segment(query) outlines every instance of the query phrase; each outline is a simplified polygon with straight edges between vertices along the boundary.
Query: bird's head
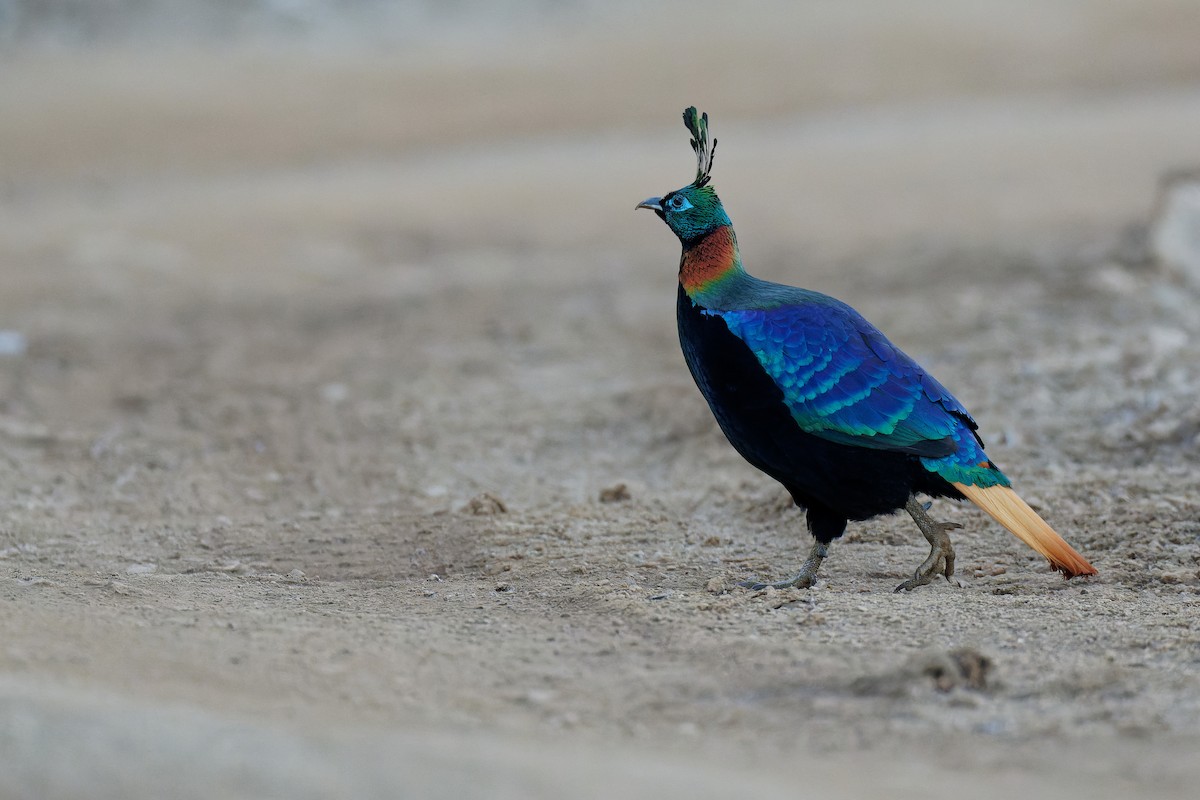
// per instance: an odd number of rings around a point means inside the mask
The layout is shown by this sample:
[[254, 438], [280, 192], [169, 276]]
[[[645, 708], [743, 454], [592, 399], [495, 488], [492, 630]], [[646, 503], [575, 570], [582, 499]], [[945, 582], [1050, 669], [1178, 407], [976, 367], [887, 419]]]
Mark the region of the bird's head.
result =
[[692, 135], [691, 144], [697, 158], [697, 172], [695, 180], [690, 184], [660, 197], [647, 198], [635, 207], [653, 210], [671, 229], [683, 243], [687, 244], [722, 226], [729, 226], [731, 222], [709, 181], [717, 140], [708, 141], [708, 114], [699, 114], [694, 106], [683, 111], [684, 122]]

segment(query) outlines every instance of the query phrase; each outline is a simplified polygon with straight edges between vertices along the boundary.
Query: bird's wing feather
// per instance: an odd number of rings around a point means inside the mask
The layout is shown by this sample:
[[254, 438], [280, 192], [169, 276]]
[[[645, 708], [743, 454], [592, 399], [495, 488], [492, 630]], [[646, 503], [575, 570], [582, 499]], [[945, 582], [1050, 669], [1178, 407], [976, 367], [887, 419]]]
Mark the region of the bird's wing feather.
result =
[[744, 341], [781, 390], [794, 419], [807, 432], [835, 442], [876, 449], [901, 451], [933, 459], [955, 454], [963, 437], [970, 439], [977, 426], [960, 403], [950, 393], [853, 309], [831, 298], [815, 294], [820, 300], [777, 305], [769, 308], [709, 311], [722, 317], [732, 332]]

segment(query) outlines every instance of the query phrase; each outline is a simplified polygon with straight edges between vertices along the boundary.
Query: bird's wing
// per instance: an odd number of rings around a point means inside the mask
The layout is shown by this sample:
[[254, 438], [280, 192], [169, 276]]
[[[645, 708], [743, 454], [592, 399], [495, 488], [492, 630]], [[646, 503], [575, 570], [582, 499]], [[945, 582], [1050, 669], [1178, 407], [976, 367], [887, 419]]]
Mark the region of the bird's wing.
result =
[[956, 398], [853, 309], [833, 299], [820, 296], [820, 302], [806, 302], [766, 308], [707, 312], [721, 316], [733, 333], [743, 340], [778, 386], [795, 421], [807, 432], [834, 442], [870, 448], [905, 452], [928, 458], [941, 458], [957, 452], [963, 440], [973, 440], [976, 424]]

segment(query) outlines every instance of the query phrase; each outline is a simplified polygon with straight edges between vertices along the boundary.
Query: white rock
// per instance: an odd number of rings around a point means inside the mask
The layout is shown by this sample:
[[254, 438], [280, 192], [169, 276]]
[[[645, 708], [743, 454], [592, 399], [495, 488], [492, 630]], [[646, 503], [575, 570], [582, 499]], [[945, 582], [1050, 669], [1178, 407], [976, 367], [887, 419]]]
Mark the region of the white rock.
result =
[[1166, 270], [1178, 274], [1190, 283], [1200, 286], [1200, 170], [1168, 174], [1163, 179], [1150, 233], [1150, 246], [1155, 257]]
[[25, 336], [18, 331], [10, 330], [0, 330], [0, 356], [21, 356], [26, 352], [27, 346], [27, 341]]

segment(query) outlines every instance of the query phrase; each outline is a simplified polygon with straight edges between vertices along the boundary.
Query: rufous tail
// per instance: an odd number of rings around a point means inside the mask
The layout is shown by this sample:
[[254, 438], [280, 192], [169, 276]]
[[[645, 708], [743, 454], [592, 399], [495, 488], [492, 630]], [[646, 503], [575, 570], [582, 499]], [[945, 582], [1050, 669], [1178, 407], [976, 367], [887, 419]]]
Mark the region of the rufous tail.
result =
[[1033, 549], [1048, 559], [1053, 569], [1060, 571], [1068, 578], [1083, 575], [1095, 575], [1096, 570], [1056, 532], [1024, 501], [1011, 488], [998, 485], [984, 488], [955, 482], [954, 487], [994, 519]]

